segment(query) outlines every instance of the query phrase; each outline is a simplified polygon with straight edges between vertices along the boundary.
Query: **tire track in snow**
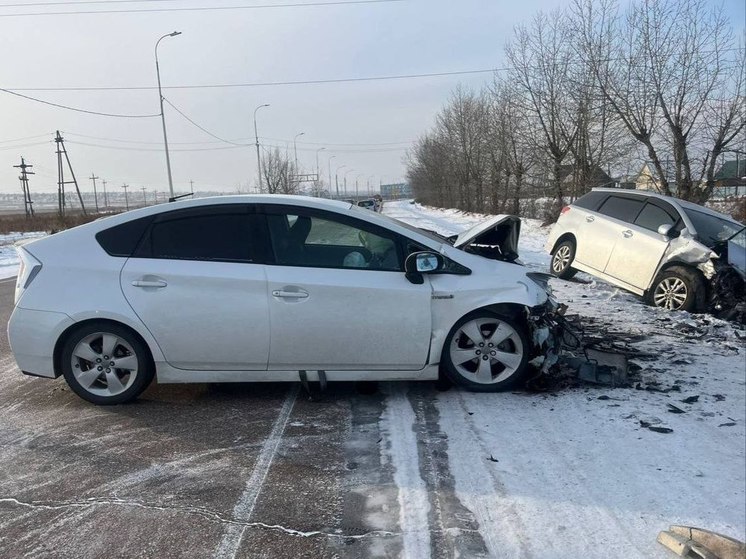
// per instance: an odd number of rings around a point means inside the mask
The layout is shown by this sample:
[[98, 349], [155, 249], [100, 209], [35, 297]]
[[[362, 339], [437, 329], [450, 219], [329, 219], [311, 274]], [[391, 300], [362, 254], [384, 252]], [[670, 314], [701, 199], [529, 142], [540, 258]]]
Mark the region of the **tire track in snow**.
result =
[[416, 417], [413, 409], [406, 395], [407, 383], [388, 383], [384, 389], [387, 396], [381, 420], [381, 429], [391, 464], [394, 468], [394, 482], [398, 488], [399, 520], [403, 541], [403, 558], [414, 559], [430, 557], [430, 529], [429, 522], [430, 506], [427, 486], [420, 474], [420, 467], [417, 446], [417, 437], [414, 429]]
[[[265, 479], [275, 456], [294, 406], [299, 390], [297, 384], [293, 384], [284, 401], [283, 405], [259, 454], [245, 488], [234, 507], [232, 517], [243, 522], [249, 522]], [[226, 530], [215, 554], [215, 558], [226, 559], [234, 559], [238, 551], [247, 525], [232, 525]]]

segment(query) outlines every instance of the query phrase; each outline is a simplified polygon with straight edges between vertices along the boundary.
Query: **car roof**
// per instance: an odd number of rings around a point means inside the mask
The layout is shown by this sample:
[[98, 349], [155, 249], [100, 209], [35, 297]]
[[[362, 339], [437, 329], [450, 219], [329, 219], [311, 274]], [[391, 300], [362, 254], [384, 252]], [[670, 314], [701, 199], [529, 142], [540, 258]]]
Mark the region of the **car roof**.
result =
[[713, 210], [704, 206], [670, 196], [668, 196], [654, 192], [631, 189], [607, 188], [593, 188], [591, 191], [618, 194], [622, 194], [635, 195], [663, 200], [683, 210], [690, 209], [729, 221], [734, 223], [738, 223], [733, 217]]

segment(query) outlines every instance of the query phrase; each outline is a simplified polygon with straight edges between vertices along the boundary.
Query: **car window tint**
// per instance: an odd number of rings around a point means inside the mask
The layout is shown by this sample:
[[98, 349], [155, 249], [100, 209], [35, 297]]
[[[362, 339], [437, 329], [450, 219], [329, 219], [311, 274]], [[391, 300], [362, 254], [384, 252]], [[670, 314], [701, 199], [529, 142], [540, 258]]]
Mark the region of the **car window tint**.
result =
[[362, 223], [355, 223], [312, 215], [281, 214], [267, 214], [267, 221], [277, 264], [283, 265], [313, 267], [369, 269], [392, 271], [402, 271], [395, 234], [389, 234], [374, 227], [369, 227]]
[[135, 219], [119, 225], [111, 227], [96, 234], [96, 239], [103, 249], [111, 256], [129, 257], [133, 253], [137, 246], [145, 231], [153, 219], [153, 215], [143, 218]]
[[596, 211], [598, 207], [601, 202], [608, 194], [607, 192], [590, 192], [573, 201], [573, 205], [586, 209], [593, 211]]
[[602, 205], [597, 212], [629, 223], [633, 222], [645, 202], [641, 200], [618, 196], [610, 196]]
[[245, 213], [219, 213], [213, 215], [207, 214], [179, 217], [154, 223], [149, 231], [143, 251], [143, 256], [162, 259], [174, 259], [251, 262], [251, 240], [249, 216]]
[[667, 212], [658, 206], [648, 203], [643, 209], [637, 217], [634, 223], [639, 226], [652, 231], [656, 231], [662, 225], [672, 225], [675, 223], [675, 219]]

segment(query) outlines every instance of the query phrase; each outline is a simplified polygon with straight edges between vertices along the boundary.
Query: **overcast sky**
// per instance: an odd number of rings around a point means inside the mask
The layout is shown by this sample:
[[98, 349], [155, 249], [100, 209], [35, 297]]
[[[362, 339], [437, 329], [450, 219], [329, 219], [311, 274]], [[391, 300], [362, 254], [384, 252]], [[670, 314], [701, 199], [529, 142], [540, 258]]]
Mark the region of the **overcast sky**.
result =
[[[3, 17], [13, 13], [114, 9], [120, 10], [304, 3], [312, 0], [165, 0], [92, 2], [85, 0], [53, 6], [32, 6], [42, 0], [0, 0], [0, 86], [57, 103], [108, 113], [158, 114], [158, 91], [30, 91], [35, 88], [156, 86], [153, 48], [159, 36], [178, 29], [183, 35], [162, 40], [159, 50], [163, 86], [299, 81], [474, 70], [504, 66], [503, 47], [516, 24], [527, 21], [539, 10], [550, 10], [564, 3], [560, 0], [404, 0], [399, 2], [212, 11], [184, 11]], [[305, 132], [297, 142], [299, 163], [307, 172], [315, 172], [317, 148], [323, 179], [327, 179], [329, 157], [333, 155], [332, 171], [344, 164], [350, 189], [355, 181], [394, 182], [403, 179], [405, 148], [427, 128], [453, 88], [460, 83], [477, 88], [491, 78], [489, 74], [348, 83], [200, 89], [165, 89], [164, 96], [196, 122], [219, 137], [253, 145], [238, 147], [222, 143], [200, 131], [167, 105], [166, 112], [175, 190], [188, 192], [191, 179], [195, 189], [231, 192], [256, 188], [256, 167], [252, 115], [258, 104], [272, 104], [258, 112], [260, 142], [265, 146], [278, 145], [292, 153], [294, 135]], [[111, 189], [126, 182], [136, 189], [167, 190], [167, 181], [160, 118], [113, 118], [80, 114], [0, 93], [0, 192], [21, 192], [15, 166], [23, 155], [37, 173], [31, 180], [31, 192], [56, 191], [56, 159], [52, 133], [61, 129], [81, 188], [91, 191], [91, 172], [108, 181]], [[737, 31], [743, 30], [745, 0], [726, 0], [723, 4]]]

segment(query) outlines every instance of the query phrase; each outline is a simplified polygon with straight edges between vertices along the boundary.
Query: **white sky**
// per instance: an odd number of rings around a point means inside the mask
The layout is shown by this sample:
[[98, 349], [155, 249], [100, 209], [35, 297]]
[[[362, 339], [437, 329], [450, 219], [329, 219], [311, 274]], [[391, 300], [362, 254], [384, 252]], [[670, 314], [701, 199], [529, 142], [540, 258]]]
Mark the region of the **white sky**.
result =
[[[159, 50], [163, 85], [310, 80], [483, 69], [504, 66], [503, 47], [517, 23], [526, 22], [540, 9], [549, 10], [564, 3], [560, 0], [409, 0], [379, 4], [212, 11], [16, 17], [2, 17], [11, 13], [108, 9], [141, 9], [293, 3], [286, 0], [156, 0], [51, 6], [28, 6], [42, 0], [0, 0], [0, 87], [9, 89], [102, 86], [156, 86], [153, 46], [160, 35], [179, 29], [184, 35], [162, 40]], [[259, 134], [263, 144], [287, 145], [292, 156], [292, 138], [302, 131], [297, 154], [305, 171], [315, 171], [315, 149], [326, 146], [320, 155], [321, 176], [327, 180], [329, 155], [336, 155], [331, 168], [346, 165], [348, 184], [400, 180], [405, 173], [402, 159], [409, 143], [431, 126], [434, 116], [459, 82], [477, 88], [491, 78], [489, 74], [353, 83], [209, 89], [166, 89], [163, 94], [195, 121], [224, 139], [250, 138], [253, 144], [252, 112], [260, 103], [272, 104], [258, 112]], [[42, 105], [0, 92], [0, 192], [20, 192], [16, 166], [22, 155], [34, 166], [31, 191], [56, 191], [56, 159], [52, 135], [57, 128], [65, 133], [67, 147], [82, 189], [91, 190], [92, 171], [115, 187], [126, 182], [136, 189], [165, 191], [167, 183], [160, 119], [122, 119], [91, 116]], [[256, 156], [254, 146], [205, 151], [224, 146], [191, 125], [167, 105], [166, 114], [176, 191], [188, 191], [192, 179], [196, 190], [232, 191], [256, 187]], [[23, 91], [34, 97], [96, 111], [135, 114], [158, 113], [157, 90], [138, 91]], [[744, 0], [724, 0], [725, 7], [737, 30], [743, 30]], [[391, 145], [342, 146], [333, 144], [395, 144]]]

